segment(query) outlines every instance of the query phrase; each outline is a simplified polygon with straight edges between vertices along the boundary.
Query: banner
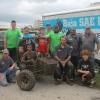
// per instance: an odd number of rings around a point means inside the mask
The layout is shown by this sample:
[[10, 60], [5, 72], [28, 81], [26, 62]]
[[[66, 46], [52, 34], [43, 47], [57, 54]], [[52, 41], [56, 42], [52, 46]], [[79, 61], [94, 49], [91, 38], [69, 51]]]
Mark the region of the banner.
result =
[[51, 24], [51, 26], [53, 26], [57, 24], [60, 26], [60, 29], [67, 29], [72, 28], [79, 29], [83, 29], [87, 27], [89, 27], [93, 29], [97, 29], [100, 28], [100, 15], [96, 15], [92, 16], [88, 16], [76, 17], [62, 18], [64, 19], [60, 18], [47, 20], [43, 20], [43, 24], [45, 28], [46, 26], [46, 24]]

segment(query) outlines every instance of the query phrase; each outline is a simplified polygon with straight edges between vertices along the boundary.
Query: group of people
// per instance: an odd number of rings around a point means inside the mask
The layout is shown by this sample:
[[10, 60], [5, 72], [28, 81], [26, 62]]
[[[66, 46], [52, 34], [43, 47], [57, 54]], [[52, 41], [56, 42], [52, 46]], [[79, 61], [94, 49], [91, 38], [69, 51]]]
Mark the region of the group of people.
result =
[[[29, 28], [27, 27], [24, 28], [23, 33], [18, 29], [16, 27], [16, 21], [13, 20], [11, 23], [11, 29], [8, 29], [5, 34], [4, 43], [4, 47], [2, 59], [0, 61], [0, 84], [4, 86], [7, 86], [9, 82], [14, 82], [14, 79], [16, 75], [16, 66], [17, 62], [19, 59], [17, 59], [17, 51], [19, 52], [20, 56], [20, 62], [28, 63], [32, 62], [36, 63], [35, 62], [37, 56], [35, 52], [33, 51], [35, 51], [41, 56], [50, 56], [58, 61], [57, 67], [56, 68], [54, 72], [54, 79], [56, 84], [60, 84], [63, 81], [70, 85], [73, 85], [73, 81], [76, 80], [76, 75], [78, 78], [78, 79], [82, 85], [91, 86], [93, 82], [93, 78], [95, 77], [94, 64], [94, 57], [95, 53], [98, 54], [100, 47], [100, 43], [98, 39], [94, 33], [93, 33], [89, 27], [86, 28], [83, 36], [78, 36], [76, 30], [77, 29], [71, 29], [69, 35], [64, 35], [64, 33], [59, 30], [59, 25], [56, 25], [52, 28], [50, 24], [48, 24], [46, 25], [46, 29], [42, 28], [40, 28], [39, 33], [37, 36], [33, 36], [29, 31]], [[97, 49], [95, 49], [95, 44], [97, 44]]]

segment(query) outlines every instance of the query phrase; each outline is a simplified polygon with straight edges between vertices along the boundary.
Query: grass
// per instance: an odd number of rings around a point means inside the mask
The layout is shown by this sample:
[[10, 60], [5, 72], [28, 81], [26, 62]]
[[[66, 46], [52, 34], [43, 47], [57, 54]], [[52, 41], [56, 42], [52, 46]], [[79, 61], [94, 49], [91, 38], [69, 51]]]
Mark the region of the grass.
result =
[[100, 73], [96, 74], [95, 81], [96, 79], [96, 87], [99, 88], [100, 88]]

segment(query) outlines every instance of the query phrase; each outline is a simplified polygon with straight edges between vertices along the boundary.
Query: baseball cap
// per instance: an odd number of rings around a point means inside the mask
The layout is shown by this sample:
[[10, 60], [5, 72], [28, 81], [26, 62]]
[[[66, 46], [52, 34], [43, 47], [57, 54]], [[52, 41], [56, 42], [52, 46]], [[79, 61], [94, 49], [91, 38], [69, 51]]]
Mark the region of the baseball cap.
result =
[[46, 24], [46, 27], [51, 26], [50, 24]]
[[8, 49], [5, 49], [1, 51], [4, 53], [9, 53]]

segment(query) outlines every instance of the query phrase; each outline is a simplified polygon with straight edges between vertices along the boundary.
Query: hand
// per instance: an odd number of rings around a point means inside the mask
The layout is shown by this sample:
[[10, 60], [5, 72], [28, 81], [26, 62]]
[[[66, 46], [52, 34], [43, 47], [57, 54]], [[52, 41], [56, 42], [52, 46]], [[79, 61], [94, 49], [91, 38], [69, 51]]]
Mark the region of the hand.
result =
[[88, 71], [86, 71], [85, 74], [87, 75], [91, 72]]
[[3, 80], [4, 78], [1, 72], [0, 74], [0, 80]]
[[10, 68], [10, 70], [14, 70], [13, 69], [16, 65], [16, 63], [14, 63]]
[[60, 63], [61, 63], [63, 67], [65, 67], [66, 61], [60, 61]]

